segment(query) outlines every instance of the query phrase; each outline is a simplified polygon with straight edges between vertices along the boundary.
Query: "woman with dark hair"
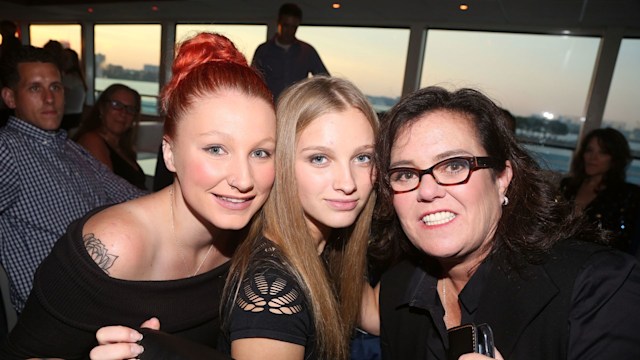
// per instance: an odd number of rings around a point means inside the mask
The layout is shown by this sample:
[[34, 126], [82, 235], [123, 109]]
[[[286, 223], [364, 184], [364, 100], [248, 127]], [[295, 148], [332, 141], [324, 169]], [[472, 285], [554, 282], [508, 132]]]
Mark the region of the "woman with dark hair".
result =
[[82, 123], [74, 136], [75, 140], [94, 156], [108, 167], [116, 174], [140, 188], [145, 189], [145, 174], [138, 164], [136, 158], [135, 142], [140, 118], [141, 97], [137, 91], [122, 84], [112, 84], [101, 93], [96, 103], [92, 108], [86, 119]]
[[[274, 159], [276, 132], [275, 112], [271, 93], [259, 74], [253, 69], [229, 39], [218, 34], [202, 33], [180, 44], [173, 65], [173, 77], [163, 90], [161, 98], [165, 115], [163, 142], [164, 161], [175, 178], [173, 184], [162, 190], [137, 199], [108, 207], [95, 209], [70, 225], [36, 272], [33, 289], [18, 322], [3, 345], [0, 359], [46, 358], [85, 359], [97, 344], [95, 334], [100, 327], [117, 323], [134, 328], [153, 316], [161, 318], [164, 331], [211, 348], [217, 346], [220, 327], [219, 303], [233, 250], [244, 234], [243, 230], [266, 201], [274, 181]], [[137, 356], [142, 350], [139, 345], [134, 344]]]
[[628, 143], [623, 134], [612, 128], [594, 129], [586, 135], [573, 159], [571, 177], [565, 178], [561, 181], [561, 192], [566, 199], [573, 201], [577, 210], [585, 214], [588, 219], [602, 228], [611, 232], [610, 244], [615, 247], [624, 251], [629, 251], [632, 243], [637, 242], [632, 239], [636, 226], [636, 221], [640, 207], [640, 187], [626, 182], [626, 170], [632, 159]]
[[[640, 301], [640, 268], [635, 260], [623, 253], [595, 244], [603, 235], [574, 213], [571, 205], [555, 199], [555, 186], [547, 181], [533, 158], [517, 144], [502, 120], [500, 109], [484, 95], [474, 90], [464, 89], [453, 92], [437, 87], [429, 87], [406, 96], [390, 110], [383, 124], [376, 149], [380, 163], [379, 186], [379, 216], [388, 236], [377, 241], [378, 249], [403, 259], [383, 275], [380, 288], [381, 345], [384, 359], [457, 359], [448, 330], [467, 323], [487, 323], [493, 330], [495, 345], [507, 359], [590, 359], [599, 358], [640, 359], [640, 335], [636, 330], [640, 312], [632, 311]], [[486, 359], [486, 355], [466, 354], [461, 359]]]

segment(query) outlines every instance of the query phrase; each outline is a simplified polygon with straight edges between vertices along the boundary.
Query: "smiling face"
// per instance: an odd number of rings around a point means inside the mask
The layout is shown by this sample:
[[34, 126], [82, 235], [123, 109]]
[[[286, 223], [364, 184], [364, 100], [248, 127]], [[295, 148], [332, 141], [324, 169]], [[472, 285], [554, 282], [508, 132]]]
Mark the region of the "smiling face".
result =
[[118, 137], [125, 133], [132, 125], [135, 117], [138, 111], [136, 108], [136, 96], [131, 92], [125, 89], [121, 89], [114, 92], [108, 100], [103, 106], [101, 110], [102, 126], [103, 131], [104, 131]]
[[350, 108], [345, 111], [327, 113], [313, 120], [300, 134], [296, 144], [295, 171], [298, 193], [310, 231], [315, 236], [326, 240], [332, 229], [348, 227], [353, 224], [365, 205], [372, 190], [372, 165], [374, 133], [370, 123], [362, 112], [354, 108]]
[[584, 153], [584, 165], [586, 176], [602, 176], [608, 172], [611, 166], [612, 159], [610, 154], [606, 153], [600, 144], [597, 137], [592, 137], [586, 147]]
[[237, 91], [221, 90], [214, 94], [197, 99], [186, 112], [177, 124], [175, 138], [165, 138], [163, 145], [165, 161], [169, 170], [176, 172], [178, 186], [187, 205], [196, 215], [219, 229], [239, 229], [245, 226], [267, 199], [274, 180], [275, 116], [273, 108], [264, 100], [248, 96]]
[[[507, 163], [506, 170], [494, 177], [491, 169], [480, 169], [472, 172], [468, 182], [464, 184], [446, 186], [438, 185], [431, 175], [423, 175], [418, 189], [393, 196], [394, 207], [404, 231], [414, 246], [426, 253], [442, 260], [453, 259], [457, 262], [472, 261], [482, 259], [486, 249], [483, 245], [488, 244], [492, 239], [502, 212], [501, 206], [506, 190], [511, 178], [511, 166]], [[460, 113], [438, 110], [424, 115], [398, 133], [391, 152], [390, 168], [403, 167], [410, 167], [418, 169], [427, 169], [442, 160], [457, 156], [487, 156], [485, 149], [481, 145], [470, 120]]]
[[17, 67], [19, 74], [19, 81], [14, 89], [4, 88], [2, 92], [3, 99], [9, 108], [15, 109], [16, 117], [24, 121], [44, 130], [55, 130], [59, 128], [64, 111], [64, 87], [61, 81], [61, 75], [59, 70], [53, 63], [33, 62], [19, 63]]

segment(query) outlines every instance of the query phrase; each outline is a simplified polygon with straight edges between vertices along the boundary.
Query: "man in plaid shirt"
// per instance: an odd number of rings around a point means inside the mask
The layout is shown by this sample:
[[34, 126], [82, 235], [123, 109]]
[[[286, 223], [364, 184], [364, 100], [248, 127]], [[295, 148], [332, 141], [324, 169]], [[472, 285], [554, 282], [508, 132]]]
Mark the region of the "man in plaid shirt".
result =
[[3, 59], [1, 71], [3, 87], [1, 91], [2, 98], [7, 106], [14, 110], [15, 114], [0, 131], [0, 260], [8, 275], [11, 289], [11, 300], [16, 311], [20, 313], [31, 290], [33, 276], [38, 265], [49, 252], [57, 239], [62, 236], [68, 224], [93, 208], [134, 198], [142, 194], [140, 190], [116, 175], [67, 137], [67, 133], [59, 128], [64, 110], [64, 88], [61, 81], [61, 72], [54, 58], [43, 49], [24, 45], [13, 57]]

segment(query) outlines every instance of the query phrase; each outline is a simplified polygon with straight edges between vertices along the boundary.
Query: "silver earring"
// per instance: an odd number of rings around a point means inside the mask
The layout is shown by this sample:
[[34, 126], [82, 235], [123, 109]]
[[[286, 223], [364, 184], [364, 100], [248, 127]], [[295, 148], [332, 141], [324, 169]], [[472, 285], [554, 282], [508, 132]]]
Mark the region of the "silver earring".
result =
[[503, 206], [507, 206], [509, 202], [509, 199], [505, 196], [504, 196], [502, 204]]

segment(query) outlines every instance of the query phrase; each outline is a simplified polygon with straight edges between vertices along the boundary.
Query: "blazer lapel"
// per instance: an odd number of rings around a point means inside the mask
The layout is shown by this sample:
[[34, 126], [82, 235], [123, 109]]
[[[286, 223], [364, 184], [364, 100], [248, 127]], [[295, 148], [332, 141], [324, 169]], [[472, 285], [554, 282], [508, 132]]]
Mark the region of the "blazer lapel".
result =
[[540, 312], [559, 292], [558, 288], [551, 280], [542, 266], [531, 266], [523, 271], [523, 275], [512, 274], [508, 277], [499, 269], [493, 267], [475, 317], [476, 323], [488, 323], [493, 329], [495, 343], [504, 357], [509, 358], [523, 331]]

